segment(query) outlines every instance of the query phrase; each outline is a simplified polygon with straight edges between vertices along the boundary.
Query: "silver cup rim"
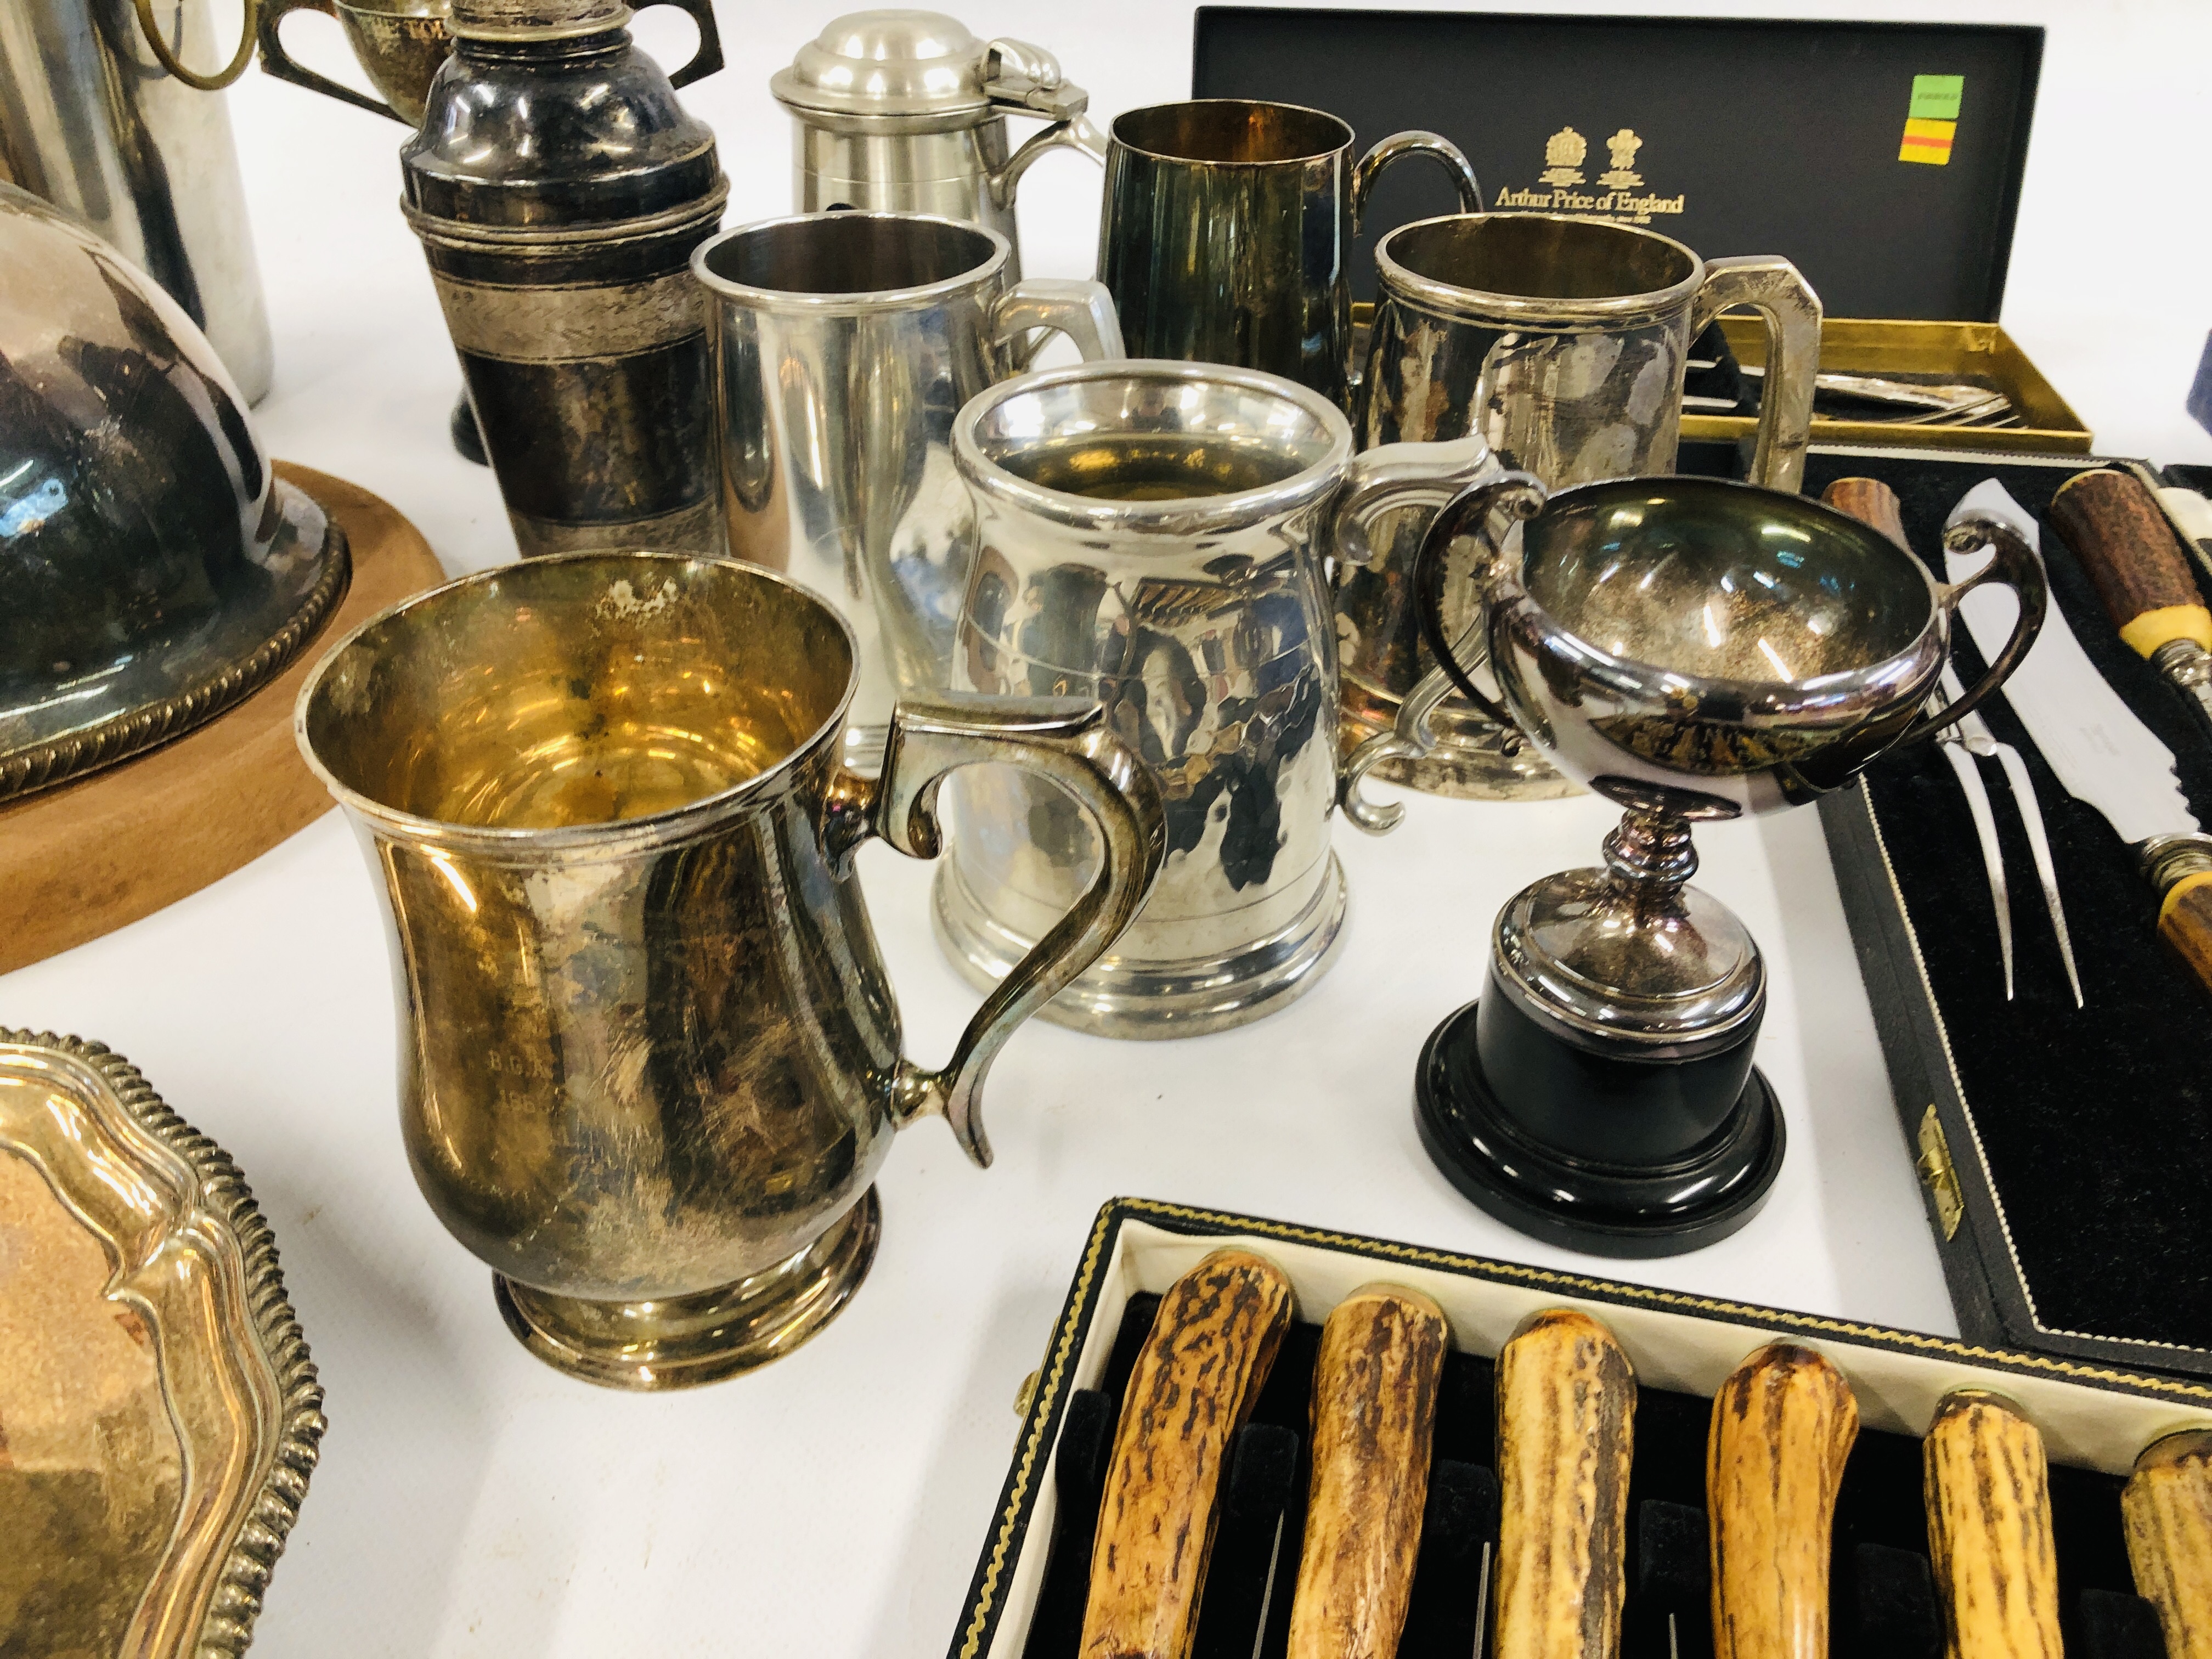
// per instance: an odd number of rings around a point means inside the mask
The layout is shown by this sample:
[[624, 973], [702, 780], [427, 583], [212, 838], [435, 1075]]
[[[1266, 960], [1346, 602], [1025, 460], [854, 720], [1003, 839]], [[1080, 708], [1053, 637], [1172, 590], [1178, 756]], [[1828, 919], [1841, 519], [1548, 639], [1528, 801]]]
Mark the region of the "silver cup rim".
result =
[[[1356, 131], [1342, 118], [1322, 109], [1283, 100], [1219, 97], [1171, 100], [1122, 111], [1109, 125], [1109, 143], [1151, 161], [1183, 167], [1245, 169], [1297, 166], [1347, 153], [1356, 140]], [[1166, 109], [1227, 106], [1289, 109], [1332, 122], [1345, 134], [1340, 143], [1310, 153], [1254, 161], [1223, 161], [1179, 155], [1140, 145], [1121, 137], [1121, 123], [1133, 118]]]
[[[1702, 256], [1679, 240], [1648, 228], [1562, 215], [1494, 210], [1487, 213], [1440, 215], [1397, 226], [1378, 240], [1374, 249], [1379, 283], [1431, 309], [1477, 320], [1504, 319], [1531, 325], [1597, 321], [1619, 323], [1671, 311], [1690, 303], [1705, 281], [1706, 267]], [[1456, 221], [1546, 220], [1588, 230], [1657, 242], [1683, 255], [1690, 264], [1686, 276], [1662, 289], [1582, 299], [1559, 299], [1513, 295], [1461, 286], [1414, 272], [1396, 258], [1393, 244], [1426, 228]]]
[[[1099, 533], [1128, 532], [1170, 537], [1221, 533], [1306, 507], [1337, 489], [1355, 448], [1351, 422], [1332, 401], [1297, 383], [1267, 372], [1209, 363], [1152, 359], [1125, 359], [1089, 362], [1016, 376], [983, 390], [962, 408], [952, 424], [952, 443], [957, 468], [969, 483], [993, 498], [1060, 525]], [[1227, 493], [1135, 501], [1081, 495], [1034, 483], [992, 460], [976, 439], [976, 428], [996, 408], [1014, 398], [1075, 384], [1115, 380], [1226, 385], [1279, 398], [1312, 415], [1330, 435], [1328, 451], [1322, 459], [1276, 483]]]
[[[1513, 591], [1505, 608], [1534, 625], [1532, 630], [1547, 650], [1567, 653], [1609, 690], [1650, 707], [1672, 707], [1681, 701], [1735, 702], [1759, 725], [1782, 721], [1848, 728], [1903, 695], [1893, 688], [1917, 682], [1932, 640], [1944, 627], [1945, 607], [1935, 580], [1919, 559], [1857, 520], [1808, 496], [1792, 495], [1741, 481], [1685, 474], [1593, 481], [1554, 492], [1538, 515], [1540, 519], [1555, 505], [1601, 490], [1662, 485], [1747, 492], [1787, 501], [1815, 517], [1827, 519], [1863, 544], [1895, 558], [1919, 576], [1928, 599], [1929, 614], [1911, 640], [1897, 651], [1870, 663], [1804, 680], [1752, 680], [1697, 675], [1609, 652], [1571, 628], [1535, 599], [1525, 582], [1527, 545], [1510, 568]], [[1809, 698], [1822, 706], [1816, 712], [1802, 706]]]
[[[696, 279], [713, 294], [757, 309], [800, 314], [845, 314], [933, 303], [983, 284], [1002, 272], [1012, 257], [1012, 244], [1005, 235], [986, 225], [947, 216], [885, 210], [858, 209], [780, 216], [726, 228], [700, 243], [691, 253], [690, 268]], [[932, 283], [893, 289], [835, 293], [817, 293], [767, 288], [737, 282], [710, 270], [708, 262], [714, 252], [741, 237], [829, 221], [890, 221], [945, 227], [988, 238], [993, 250], [981, 262], [966, 270]]]
[[[656, 842], [690, 829], [695, 819], [726, 811], [752, 796], [765, 793], [823, 744], [840, 739], [859, 678], [858, 643], [847, 620], [811, 589], [783, 574], [743, 561], [655, 550], [613, 549], [574, 550], [525, 559], [456, 577], [391, 605], [360, 623], [335, 641], [313, 663], [295, 701], [293, 727], [296, 746], [313, 775], [344, 810], [419, 842], [540, 851], [586, 846], [616, 847]], [[748, 577], [787, 588], [835, 622], [848, 644], [849, 663], [844, 691], [821, 724], [769, 767], [732, 786], [656, 813], [623, 819], [551, 828], [463, 824], [403, 811], [362, 793], [335, 775], [316, 751], [308, 732], [308, 713], [316, 693], [343, 656], [368, 631], [463, 589], [488, 585], [520, 571], [590, 561], [649, 562], [667, 565], [731, 567]]]

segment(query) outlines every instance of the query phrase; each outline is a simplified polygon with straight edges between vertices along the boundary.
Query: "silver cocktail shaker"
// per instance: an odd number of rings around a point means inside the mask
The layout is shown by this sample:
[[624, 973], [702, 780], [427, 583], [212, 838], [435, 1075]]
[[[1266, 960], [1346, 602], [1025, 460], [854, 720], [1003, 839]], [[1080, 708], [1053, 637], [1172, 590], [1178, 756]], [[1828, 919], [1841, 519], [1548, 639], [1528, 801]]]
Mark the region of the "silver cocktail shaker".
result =
[[[204, 331], [249, 404], [266, 394], [273, 374], [271, 341], [227, 109], [218, 89], [232, 75], [194, 76], [208, 90], [173, 73], [143, 32], [130, 0], [4, 0], [0, 13], [0, 174], [76, 217], [155, 279]], [[208, 7], [198, 0], [149, 0], [154, 28], [171, 64], [209, 65], [216, 51]]]
[[[724, 545], [715, 498], [706, 312], [688, 267], [691, 250], [718, 228], [727, 190], [709, 128], [684, 112], [660, 67], [631, 45], [620, 0], [453, 0], [453, 52], [432, 84], [422, 130], [403, 148], [404, 211], [422, 240], [520, 548], [525, 556], [613, 546], [717, 555]], [[720, 61], [711, 12], [701, 6], [700, 59]]]

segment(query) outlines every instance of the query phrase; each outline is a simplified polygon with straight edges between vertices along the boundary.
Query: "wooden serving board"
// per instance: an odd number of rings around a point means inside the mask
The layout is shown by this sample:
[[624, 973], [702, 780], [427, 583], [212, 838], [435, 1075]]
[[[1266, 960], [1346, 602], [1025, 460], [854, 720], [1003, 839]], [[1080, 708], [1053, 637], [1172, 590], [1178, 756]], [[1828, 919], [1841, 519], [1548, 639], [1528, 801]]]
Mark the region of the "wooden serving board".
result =
[[26, 966], [146, 916], [231, 872], [307, 825], [334, 805], [296, 751], [292, 730], [294, 704], [309, 668], [331, 643], [386, 607], [444, 580], [444, 574], [421, 533], [388, 503], [356, 485], [304, 467], [278, 461], [275, 471], [320, 503], [349, 539], [351, 583], [336, 613], [282, 675], [234, 708], [162, 747], [0, 809], [0, 972]]

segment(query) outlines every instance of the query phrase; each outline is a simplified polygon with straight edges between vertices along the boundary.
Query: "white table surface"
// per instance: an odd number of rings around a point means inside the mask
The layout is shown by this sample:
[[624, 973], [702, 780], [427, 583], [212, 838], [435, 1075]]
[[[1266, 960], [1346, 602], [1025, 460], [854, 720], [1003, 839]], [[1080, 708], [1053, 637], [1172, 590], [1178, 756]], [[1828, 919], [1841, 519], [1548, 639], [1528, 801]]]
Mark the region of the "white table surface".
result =
[[[1347, 946], [1310, 997], [1259, 1027], [1178, 1043], [1116, 1045], [1034, 1024], [1013, 1039], [988, 1091], [997, 1168], [975, 1171], [933, 1121], [903, 1136], [884, 1178], [884, 1243], [862, 1293], [811, 1345], [761, 1374], [686, 1394], [632, 1397], [568, 1381], [524, 1353], [495, 1314], [488, 1273], [442, 1232], [411, 1186], [397, 1130], [392, 999], [368, 871], [335, 816], [185, 902], [0, 982], [0, 1023], [75, 1032], [113, 1045], [241, 1164], [279, 1236], [289, 1286], [329, 1391], [330, 1437], [259, 1630], [267, 1656], [935, 1655], [949, 1643], [1012, 1444], [1016, 1387], [1038, 1360], [1093, 1212], [1112, 1194], [1152, 1195], [1929, 1331], [1955, 1330], [1814, 813], [1699, 830], [1704, 884], [1741, 913], [1768, 951], [1774, 986], [1759, 1054], [1786, 1107], [1790, 1153], [1766, 1211], [1735, 1240], [1668, 1261], [1611, 1265], [1524, 1240], [1462, 1201], [1420, 1153], [1409, 1109], [1414, 1054], [1431, 1025], [1478, 989], [1491, 918], [1516, 886], [1594, 852], [1610, 815], [1592, 799], [1510, 807], [1419, 800], [1392, 840], [1337, 834], [1355, 895]], [[2212, 13], [2196, 0], [1952, 2], [1948, 15], [2051, 27], [2005, 322], [2113, 452], [2203, 461], [2212, 447], [2179, 406], [2212, 314], [2212, 239], [2197, 187]], [[254, 74], [230, 94], [277, 342], [276, 385], [255, 416], [270, 451], [359, 481], [406, 512], [456, 574], [514, 556], [492, 478], [453, 456], [444, 430], [458, 377], [418, 247], [396, 213], [398, 128]], [[734, 222], [788, 210], [788, 128], [764, 83], [836, 7], [723, 3], [730, 70], [687, 94], [720, 132]], [[1188, 94], [1189, 8], [1126, 0], [1084, 10], [975, 3], [965, 21], [1050, 46], [1102, 113]], [[925, 920], [929, 871], [876, 846], [861, 867], [918, 1056], [940, 1060], [975, 1001], [938, 957]], [[1025, 260], [1036, 274], [1087, 274], [1098, 188], [1095, 168], [1059, 155], [1024, 187]], [[336, 29], [294, 20], [295, 52], [337, 70]], [[664, 11], [638, 30], [667, 62], [688, 46], [689, 24]], [[1920, 18], [1918, 0], [1853, 0], [1860, 15]], [[1790, 10], [1668, 0], [1674, 13]]]

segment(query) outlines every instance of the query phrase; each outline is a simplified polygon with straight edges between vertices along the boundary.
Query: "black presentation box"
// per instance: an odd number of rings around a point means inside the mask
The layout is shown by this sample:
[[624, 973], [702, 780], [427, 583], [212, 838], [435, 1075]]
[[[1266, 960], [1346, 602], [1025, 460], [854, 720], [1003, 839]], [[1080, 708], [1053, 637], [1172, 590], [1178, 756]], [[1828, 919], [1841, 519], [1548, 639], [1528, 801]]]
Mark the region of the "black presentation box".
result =
[[[2087, 1003], [2075, 1008], [2020, 817], [1999, 769], [1982, 766], [2008, 880], [2016, 957], [2014, 997], [2004, 1000], [1994, 905], [1961, 784], [1936, 744], [1921, 744], [1877, 761], [1859, 787], [1825, 798], [1819, 807], [1905, 1136], [1912, 1146], [1960, 1328], [1972, 1341], [2212, 1379], [2212, 1000], [2155, 933], [2160, 903], [2133, 852], [2095, 809], [2068, 794], [2002, 695], [1983, 708], [1994, 736], [2021, 752], [2040, 807]], [[1975, 456], [1815, 448], [1808, 456], [1804, 489], [1815, 495], [1842, 476], [1875, 477], [1897, 491], [1910, 544], [1940, 562], [1942, 525], [1960, 495], [1993, 477], [2039, 521], [2053, 608], [2122, 700], [2175, 756], [2177, 778], [2199, 823], [2212, 823], [2212, 744], [2191, 703], [2122, 642], [2081, 566], [2047, 516], [2052, 495], [2092, 460], [2020, 455]], [[1954, 641], [1962, 680], [1979, 675], [1982, 661], [1962, 629]]]
[[[1492, 205], [1615, 217], [1672, 235], [1706, 255], [1778, 253], [1798, 264], [1835, 318], [1996, 321], [2001, 307], [2042, 53], [2043, 30], [2033, 27], [1205, 7], [1196, 10], [1193, 95], [1275, 99], [1328, 110], [1353, 126], [1360, 147], [1407, 127], [1437, 131], [1467, 152]], [[1357, 298], [1373, 297], [1372, 235], [1420, 216], [1452, 210], [1454, 198], [1437, 168], [1410, 162], [1389, 169], [1377, 187], [1353, 264]], [[1937, 133], [1906, 149], [1907, 124], [1951, 127], [1944, 160]]]

